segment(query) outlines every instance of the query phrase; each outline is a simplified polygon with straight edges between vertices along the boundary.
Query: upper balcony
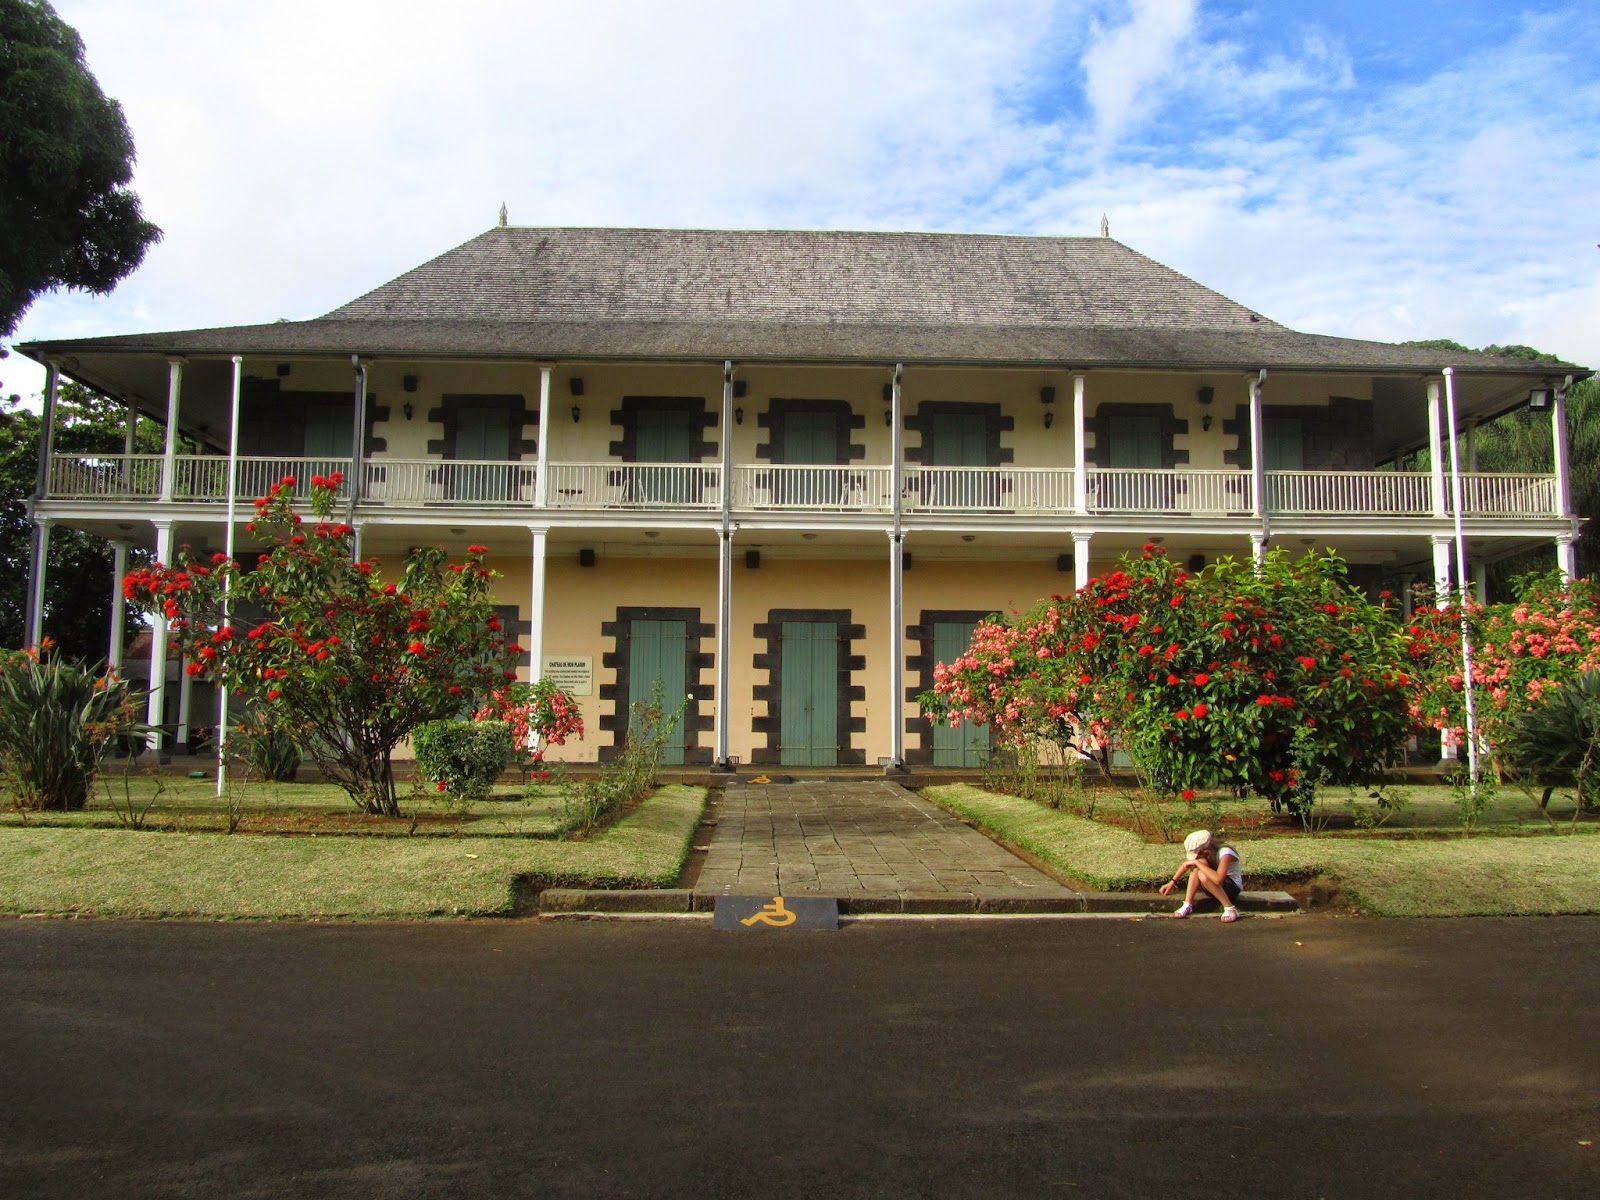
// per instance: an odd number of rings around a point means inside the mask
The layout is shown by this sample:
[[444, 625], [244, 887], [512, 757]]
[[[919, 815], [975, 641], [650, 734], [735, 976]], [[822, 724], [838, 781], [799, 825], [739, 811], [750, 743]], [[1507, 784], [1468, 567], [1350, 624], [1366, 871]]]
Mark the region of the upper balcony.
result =
[[[723, 505], [723, 468], [713, 463], [551, 462], [542, 506], [536, 465], [530, 462], [379, 458], [362, 464], [357, 511], [462, 510], [571, 513], [718, 512]], [[901, 511], [908, 515], [973, 515], [1036, 518], [1078, 514], [1073, 469], [1024, 467], [947, 467], [907, 464], [900, 474]], [[217, 506], [228, 500], [229, 459], [218, 455], [176, 457], [170, 487], [164, 488], [161, 455], [55, 454], [50, 467], [48, 500], [71, 502], [138, 502]], [[1082, 514], [1103, 516], [1139, 514], [1201, 519], [1248, 517], [1257, 510], [1252, 472], [1240, 469], [1136, 469], [1087, 467]], [[1430, 474], [1385, 470], [1277, 470], [1265, 472], [1264, 510], [1275, 516], [1421, 518], [1454, 514], [1447, 488], [1442, 512], [1436, 511]], [[888, 465], [824, 466], [741, 464], [732, 467], [730, 508], [736, 514], [892, 514], [895, 500], [894, 472]], [[1555, 475], [1472, 473], [1462, 475], [1463, 517], [1535, 522], [1561, 517]], [[238, 460], [237, 499], [247, 502], [287, 475], [300, 479], [352, 470], [349, 458], [241, 456]]]

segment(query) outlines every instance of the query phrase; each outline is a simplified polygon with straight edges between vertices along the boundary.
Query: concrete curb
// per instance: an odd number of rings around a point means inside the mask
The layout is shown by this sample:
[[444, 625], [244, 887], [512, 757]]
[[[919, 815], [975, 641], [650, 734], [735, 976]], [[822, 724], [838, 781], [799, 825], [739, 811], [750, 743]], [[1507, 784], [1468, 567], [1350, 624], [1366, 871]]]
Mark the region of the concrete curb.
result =
[[[1089, 913], [1141, 915], [1170, 912], [1179, 901], [1153, 893], [1073, 893], [1067, 896], [1014, 894], [978, 895], [966, 893], [886, 893], [881, 895], [855, 894], [838, 898], [841, 915], [887, 914], [942, 915], [1004, 915]], [[684, 889], [608, 890], [550, 888], [538, 895], [538, 910], [541, 914], [614, 913], [708, 913], [714, 910], [717, 894]], [[1238, 906], [1246, 912], [1295, 912], [1299, 908], [1293, 896], [1281, 891], [1241, 892]], [[1202, 915], [1217, 908], [1212, 904], [1197, 908]]]

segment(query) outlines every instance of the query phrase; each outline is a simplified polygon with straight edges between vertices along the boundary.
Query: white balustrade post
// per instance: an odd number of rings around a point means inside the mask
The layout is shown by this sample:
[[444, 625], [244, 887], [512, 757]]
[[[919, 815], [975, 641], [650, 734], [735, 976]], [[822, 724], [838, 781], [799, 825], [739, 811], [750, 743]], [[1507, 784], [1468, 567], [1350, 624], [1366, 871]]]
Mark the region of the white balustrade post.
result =
[[1556, 549], [1557, 563], [1565, 581], [1570, 583], [1577, 575], [1575, 548], [1576, 536], [1570, 533], [1563, 533], [1556, 536]]

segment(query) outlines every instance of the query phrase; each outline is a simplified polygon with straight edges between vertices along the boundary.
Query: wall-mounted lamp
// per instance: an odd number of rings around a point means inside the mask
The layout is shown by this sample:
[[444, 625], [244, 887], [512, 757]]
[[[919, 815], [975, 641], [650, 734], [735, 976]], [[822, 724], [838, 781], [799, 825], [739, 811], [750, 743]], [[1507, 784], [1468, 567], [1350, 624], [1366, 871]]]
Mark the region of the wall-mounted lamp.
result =
[[1554, 390], [1549, 388], [1540, 388], [1530, 391], [1529, 406], [1530, 410], [1542, 411], [1549, 410], [1552, 406], [1554, 395]]
[[575, 402], [571, 407], [570, 411], [573, 422], [578, 423], [581, 417], [581, 407]]
[[1053, 425], [1054, 419], [1054, 410], [1045, 410], [1043, 417], [1043, 424], [1046, 429], [1050, 429]]
[[582, 378], [574, 376], [569, 379], [569, 388], [570, 394], [574, 397], [580, 397], [584, 395], [584, 382]]
[[408, 421], [412, 420], [414, 415], [414, 407], [411, 401], [407, 400], [402, 405], [402, 411], [404, 418]]
[[1040, 390], [1040, 400], [1042, 404], [1047, 405], [1053, 404], [1055, 400], [1056, 390], [1054, 386], [1043, 386]]
[[1212, 426], [1213, 420], [1212, 413], [1208, 412], [1202, 415], [1201, 423], [1203, 431], [1209, 431]]
[[407, 374], [402, 377], [402, 386], [404, 391], [408, 393], [413, 393], [417, 392], [419, 384], [419, 377], [414, 374]]
[[1214, 388], [1210, 386], [1202, 386], [1197, 391], [1197, 397], [1200, 404], [1204, 406], [1212, 404], [1214, 397]]
[[741, 406], [736, 406], [734, 410], [734, 419], [736, 425], [742, 425], [744, 417], [744, 412]]

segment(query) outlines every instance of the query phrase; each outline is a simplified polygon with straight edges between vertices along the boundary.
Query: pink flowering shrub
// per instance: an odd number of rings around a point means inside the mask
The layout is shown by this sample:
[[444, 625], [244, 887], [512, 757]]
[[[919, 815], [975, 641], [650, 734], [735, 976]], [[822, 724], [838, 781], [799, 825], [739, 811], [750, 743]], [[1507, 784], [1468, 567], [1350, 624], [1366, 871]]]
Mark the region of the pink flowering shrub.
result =
[[1399, 633], [1400, 650], [1411, 664], [1415, 683], [1411, 700], [1414, 718], [1421, 724], [1463, 736], [1465, 728], [1465, 694], [1461, 640], [1464, 615], [1471, 647], [1474, 708], [1478, 731], [1494, 750], [1505, 744], [1522, 715], [1536, 709], [1553, 692], [1571, 683], [1583, 672], [1600, 669], [1600, 587], [1592, 580], [1563, 581], [1557, 574], [1519, 579], [1516, 602], [1505, 604], [1420, 609]]

